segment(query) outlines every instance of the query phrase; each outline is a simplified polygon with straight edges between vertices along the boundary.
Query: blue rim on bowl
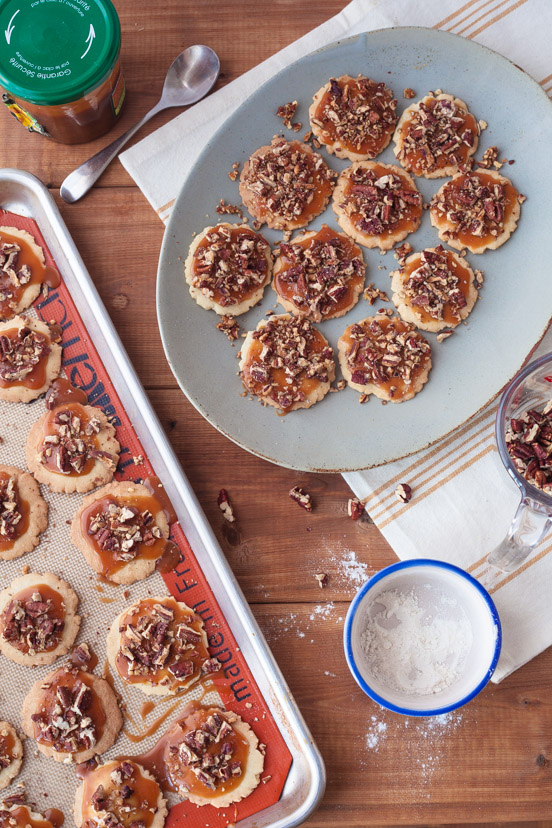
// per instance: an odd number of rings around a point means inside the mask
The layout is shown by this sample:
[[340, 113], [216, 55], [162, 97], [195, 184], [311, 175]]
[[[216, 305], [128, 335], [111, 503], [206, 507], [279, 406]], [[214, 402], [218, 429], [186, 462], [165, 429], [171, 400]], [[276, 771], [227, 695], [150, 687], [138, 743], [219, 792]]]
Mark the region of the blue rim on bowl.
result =
[[[502, 640], [501, 624], [496, 606], [486, 589], [474, 578], [464, 570], [452, 564], [437, 560], [420, 558], [397, 562], [381, 570], [362, 586], [353, 599], [347, 613], [344, 628], [344, 647], [347, 664], [356, 682], [369, 697], [383, 707], [397, 713], [411, 716], [428, 717], [446, 713], [463, 706], [473, 699], [487, 684], [494, 672], [500, 656]], [[361, 673], [354, 659], [352, 643], [352, 627], [358, 609], [367, 593], [384, 578], [397, 571], [422, 566], [429, 566], [452, 572], [458, 575], [476, 589], [484, 600], [496, 629], [496, 636], [493, 656], [488, 669], [483, 677], [474, 688], [457, 702], [426, 710], [398, 706], [378, 694], [367, 682]]]

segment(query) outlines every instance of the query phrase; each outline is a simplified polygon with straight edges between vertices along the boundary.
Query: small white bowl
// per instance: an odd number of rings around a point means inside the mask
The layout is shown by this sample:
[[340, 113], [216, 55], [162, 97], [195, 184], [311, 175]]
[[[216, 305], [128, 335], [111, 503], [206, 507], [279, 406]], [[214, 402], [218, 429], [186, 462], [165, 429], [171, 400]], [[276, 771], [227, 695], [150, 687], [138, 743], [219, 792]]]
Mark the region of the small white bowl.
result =
[[[354, 678], [366, 694], [380, 705], [395, 712], [412, 716], [432, 716], [448, 712], [464, 705], [477, 695], [491, 678], [499, 658], [501, 647], [501, 626], [497, 610], [490, 596], [480, 583], [460, 568], [444, 562], [428, 559], [416, 559], [396, 563], [380, 571], [361, 588], [351, 603], [345, 620], [344, 641], [346, 659]], [[370, 612], [381, 593], [393, 590], [404, 593], [425, 588], [428, 584], [440, 594], [451, 598], [456, 606], [463, 610], [472, 628], [472, 642], [461, 669], [450, 685], [436, 692], [422, 695], [402, 692], [383, 683], [382, 679], [374, 675], [362, 644], [362, 635], [366, 628]]]

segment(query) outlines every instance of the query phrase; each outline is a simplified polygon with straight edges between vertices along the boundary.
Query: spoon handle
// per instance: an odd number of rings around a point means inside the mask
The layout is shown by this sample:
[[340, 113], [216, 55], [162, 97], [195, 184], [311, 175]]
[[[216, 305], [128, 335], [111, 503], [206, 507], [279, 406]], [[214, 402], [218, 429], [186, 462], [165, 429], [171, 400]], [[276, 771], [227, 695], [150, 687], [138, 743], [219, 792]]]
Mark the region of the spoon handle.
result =
[[66, 177], [60, 188], [60, 195], [67, 203], [74, 203], [85, 195], [122, 148], [139, 129], [155, 115], [166, 107], [159, 101], [142, 119], [114, 141], [78, 167]]

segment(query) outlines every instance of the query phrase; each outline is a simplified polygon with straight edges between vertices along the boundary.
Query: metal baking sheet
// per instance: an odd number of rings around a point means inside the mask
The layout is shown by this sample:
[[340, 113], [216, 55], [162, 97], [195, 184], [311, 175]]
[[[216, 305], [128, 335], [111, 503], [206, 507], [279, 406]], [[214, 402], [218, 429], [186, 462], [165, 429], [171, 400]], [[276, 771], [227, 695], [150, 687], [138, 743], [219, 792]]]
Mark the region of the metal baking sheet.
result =
[[[208, 584], [219, 609], [235, 640], [236, 650], [244, 660], [291, 756], [291, 766], [278, 801], [240, 820], [239, 826], [286, 828], [300, 824], [318, 805], [325, 788], [325, 772], [322, 760], [296, 704], [235, 579], [176, 456], [169, 443], [50, 193], [36, 177], [18, 169], [0, 169], [0, 208], [35, 220], [82, 320], [87, 334], [104, 366], [108, 367], [110, 379], [146, 455], [169, 495], [190, 548]], [[60, 766], [42, 756], [41, 768], [46, 780], [51, 781], [51, 798], [44, 800], [34, 799], [38, 807], [60, 806], [54, 801]], [[193, 605], [187, 594], [193, 585], [184, 561], [172, 574], [171, 592], [182, 593], [182, 599]], [[243, 702], [247, 691], [238, 678], [234, 682], [234, 695]], [[27, 775], [24, 768], [18, 780], [26, 780], [34, 746], [26, 744]], [[163, 583], [158, 574], [140, 584], [152, 589]], [[24, 558], [11, 563], [19, 569], [29, 561]], [[121, 753], [121, 740], [107, 755]], [[40, 676], [34, 672], [28, 678], [29, 685]], [[125, 606], [113, 606], [112, 617]], [[2, 672], [5, 676], [9, 671], [4, 660]], [[231, 807], [226, 818], [233, 823]], [[58, 523], [63, 515], [55, 508]], [[60, 665], [56, 662], [43, 673]], [[33, 780], [28, 781], [33, 794]], [[179, 824], [178, 816], [171, 824]], [[132, 595], [130, 601], [142, 596]], [[18, 718], [12, 724], [19, 726]]]

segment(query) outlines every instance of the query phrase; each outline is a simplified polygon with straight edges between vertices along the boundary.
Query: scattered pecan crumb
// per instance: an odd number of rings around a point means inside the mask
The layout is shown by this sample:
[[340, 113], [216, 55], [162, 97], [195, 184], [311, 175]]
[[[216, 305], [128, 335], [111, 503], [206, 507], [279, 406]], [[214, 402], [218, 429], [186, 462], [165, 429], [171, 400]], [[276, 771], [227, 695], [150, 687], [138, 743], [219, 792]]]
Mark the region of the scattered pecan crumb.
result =
[[266, 775], [268, 776], [262, 777], [261, 781], [265, 784], [273, 777], [270, 775]]
[[[277, 116], [283, 119], [284, 126], [288, 129], [292, 128], [291, 120], [295, 113], [298, 104], [296, 100], [279, 107], [276, 113]], [[299, 129], [301, 128], [299, 125]]]
[[378, 309], [377, 313], [383, 315], [390, 317], [393, 315], [393, 310], [390, 308], [380, 308], [382, 309]]
[[483, 272], [478, 269], [474, 271], [474, 284], [477, 290], [478, 290], [482, 287], [483, 283]]
[[355, 521], [361, 518], [364, 511], [364, 505], [361, 500], [355, 497], [348, 499], [347, 506], [347, 513], [350, 518]]
[[240, 328], [234, 316], [223, 315], [218, 323], [217, 322], [216, 328], [225, 334], [231, 342], [239, 337]]
[[359, 399], [359, 404], [363, 404], [369, 400], [369, 394], [361, 393]]
[[387, 294], [383, 291], [375, 287], [374, 283], [370, 282], [363, 292], [363, 298], [368, 301], [370, 305], [373, 305], [377, 299], [388, 302], [389, 298]]
[[520, 204], [525, 203], [523, 202], [527, 200], [527, 197], [524, 195], [520, 193], [518, 196], [518, 201]]
[[240, 163], [235, 161], [232, 165], [232, 171], [228, 173], [228, 177], [233, 181], [237, 179]]
[[519, 473], [531, 484], [549, 494], [552, 487], [552, 468], [550, 464], [550, 449], [552, 441], [552, 399], [541, 409], [530, 409], [522, 416], [518, 418], [511, 418], [505, 434], [508, 452]]
[[394, 255], [397, 260], [401, 263], [413, 252], [413, 248], [408, 242], [404, 242], [404, 243], [396, 247], [394, 251]]
[[271, 309], [268, 309], [265, 313], [265, 315], [269, 317], [273, 315], [274, 315], [275, 311]]
[[478, 123], [480, 130], [484, 130], [486, 129], [488, 125], [486, 121], [482, 120], [479, 120]]
[[221, 198], [219, 203], [216, 208], [216, 213], [220, 215], [227, 214], [234, 214], [238, 216], [243, 219], [243, 213], [239, 206], [225, 203], [225, 199]]
[[263, 222], [260, 221], [255, 219], [254, 221], [253, 219], [252, 225], [253, 229], [257, 231], [263, 226]]
[[27, 574], [30, 572], [30, 566], [27, 564], [22, 567], [22, 574], [26, 575]]
[[319, 573], [314, 575], [315, 578], [318, 583], [318, 584], [321, 589], [326, 587], [327, 586], [329, 581], [329, 577], [327, 573]]
[[302, 123], [300, 122], [296, 122], [292, 124], [293, 131], [297, 132], [302, 129]]
[[130, 595], [130, 590], [126, 589], [123, 592], [123, 597], [126, 599], [128, 599]]
[[477, 166], [485, 169], [489, 169], [495, 165], [498, 170], [503, 165], [497, 161], [498, 155], [498, 151], [497, 146], [489, 146], [485, 151], [481, 160], [476, 162]]
[[408, 484], [404, 483], [400, 483], [395, 490], [395, 494], [400, 501], [404, 503], [408, 503], [412, 497], [412, 492], [411, 488]]
[[144, 460], [144, 456], [140, 454], [132, 457], [134, 465], [139, 465], [143, 464]]
[[304, 134], [303, 139], [304, 142], [307, 143], [311, 140], [312, 136], [312, 131], [309, 131]]
[[316, 139], [313, 139], [313, 144], [316, 149], [318, 149], [321, 147], [321, 143]]
[[408, 87], [403, 90], [403, 97], [406, 99], [410, 99], [414, 98], [416, 93], [415, 93], [413, 89], [409, 87]]
[[292, 231], [290, 230], [285, 230], [283, 233], [283, 240], [285, 243], [289, 242], [292, 236]]
[[438, 343], [442, 342], [453, 334], [452, 330], [448, 331], [444, 331], [438, 334], [436, 338]]
[[347, 385], [346, 381], [343, 379], [338, 381], [335, 385], [330, 387], [330, 393], [333, 393], [341, 391], [345, 389]]
[[296, 502], [300, 506], [308, 512], [312, 512], [312, 502], [311, 495], [302, 488], [298, 486], [294, 486], [289, 492], [289, 497]]
[[227, 492], [225, 489], [221, 489], [217, 499], [217, 503], [219, 507], [223, 514], [223, 516], [227, 521], [231, 523], [235, 521], [235, 518], [232, 506], [231, 506]]

